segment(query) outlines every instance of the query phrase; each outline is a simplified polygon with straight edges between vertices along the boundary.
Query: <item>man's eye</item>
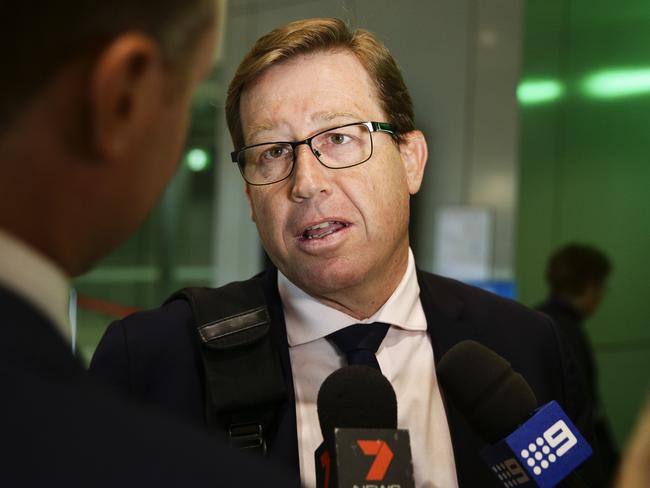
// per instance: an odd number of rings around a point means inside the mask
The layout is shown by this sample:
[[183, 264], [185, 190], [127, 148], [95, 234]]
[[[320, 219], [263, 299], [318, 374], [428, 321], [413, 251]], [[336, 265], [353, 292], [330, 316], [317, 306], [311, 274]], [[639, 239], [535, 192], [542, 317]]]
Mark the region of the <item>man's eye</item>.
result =
[[281, 158], [287, 155], [288, 151], [287, 147], [280, 146], [276, 146], [266, 150], [262, 154], [262, 158], [266, 160], [271, 159], [276, 159]]
[[350, 141], [350, 137], [344, 134], [334, 133], [329, 136], [329, 138], [330, 142], [336, 145], [339, 145], [344, 144]]

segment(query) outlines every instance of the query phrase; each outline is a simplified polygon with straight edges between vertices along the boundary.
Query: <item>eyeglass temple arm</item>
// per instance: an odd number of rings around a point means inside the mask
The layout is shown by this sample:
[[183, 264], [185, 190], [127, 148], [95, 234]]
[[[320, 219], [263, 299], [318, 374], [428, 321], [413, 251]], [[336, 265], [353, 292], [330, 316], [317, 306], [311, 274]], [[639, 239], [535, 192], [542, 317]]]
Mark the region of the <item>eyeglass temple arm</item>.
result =
[[385, 132], [396, 136], [396, 132], [393, 125], [389, 123], [381, 122], [371, 122], [373, 131], [378, 132]]

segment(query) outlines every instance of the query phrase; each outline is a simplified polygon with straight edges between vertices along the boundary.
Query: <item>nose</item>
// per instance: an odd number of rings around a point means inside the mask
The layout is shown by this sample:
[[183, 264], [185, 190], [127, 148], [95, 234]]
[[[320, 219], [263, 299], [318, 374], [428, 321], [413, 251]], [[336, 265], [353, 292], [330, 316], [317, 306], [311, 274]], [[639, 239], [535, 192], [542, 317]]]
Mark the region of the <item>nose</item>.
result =
[[315, 197], [320, 194], [325, 194], [329, 193], [331, 188], [329, 171], [331, 171], [320, 163], [308, 145], [304, 144], [295, 148], [295, 158], [291, 194], [292, 199], [298, 202]]

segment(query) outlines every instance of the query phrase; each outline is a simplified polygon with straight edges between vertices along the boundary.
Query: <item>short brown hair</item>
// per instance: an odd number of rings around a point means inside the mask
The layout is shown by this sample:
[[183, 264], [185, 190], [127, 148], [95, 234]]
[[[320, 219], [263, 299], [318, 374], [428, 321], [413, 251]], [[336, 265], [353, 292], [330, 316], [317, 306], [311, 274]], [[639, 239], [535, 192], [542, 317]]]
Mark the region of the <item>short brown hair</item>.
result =
[[259, 78], [266, 70], [275, 65], [298, 55], [325, 51], [346, 50], [354, 54], [364, 67], [374, 82], [381, 105], [390, 122], [396, 129], [397, 137], [415, 129], [413, 103], [396, 62], [387, 48], [373, 33], [362, 29], [353, 30], [340, 19], [330, 18], [318, 18], [292, 22], [273, 30], [259, 39], [240, 64], [228, 88], [226, 104], [226, 118], [235, 149], [239, 149], [245, 145], [240, 115], [240, 102], [242, 93], [250, 83]]
[[6, 67], [0, 78], [0, 131], [8, 126], [12, 118], [31, 97], [65, 64], [84, 52], [93, 52], [124, 32], [140, 31], [149, 35], [159, 43], [164, 54], [170, 62], [180, 61], [187, 48], [198, 39], [213, 19], [216, 4], [214, 0], [0, 0], [0, 11], [5, 22], [0, 30], [0, 58]]
[[546, 272], [546, 278], [552, 294], [559, 295], [577, 296], [583, 293], [588, 285], [593, 284], [602, 287], [611, 270], [611, 262], [604, 253], [592, 246], [583, 244], [572, 243], [564, 246], [556, 251], [548, 261]]

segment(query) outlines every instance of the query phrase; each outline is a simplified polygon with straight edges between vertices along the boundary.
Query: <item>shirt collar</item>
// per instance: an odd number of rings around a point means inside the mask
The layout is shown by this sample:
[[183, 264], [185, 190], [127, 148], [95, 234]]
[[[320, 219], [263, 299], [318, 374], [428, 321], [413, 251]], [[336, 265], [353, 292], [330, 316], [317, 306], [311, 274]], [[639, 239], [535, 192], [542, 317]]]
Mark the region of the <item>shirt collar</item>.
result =
[[70, 340], [70, 329], [68, 313], [69, 288], [69, 281], [64, 272], [53, 262], [26, 244], [0, 229], [0, 283], [23, 297], [50, 319], [66, 340]]
[[278, 288], [284, 309], [288, 343], [292, 347], [322, 338], [336, 331], [353, 324], [358, 323], [384, 322], [407, 330], [422, 331], [427, 329], [426, 319], [419, 301], [420, 288], [417, 279], [413, 254], [409, 248], [407, 268], [398, 286], [389, 298], [376, 313], [364, 320], [359, 320], [320, 302], [299, 288], [278, 270]]

